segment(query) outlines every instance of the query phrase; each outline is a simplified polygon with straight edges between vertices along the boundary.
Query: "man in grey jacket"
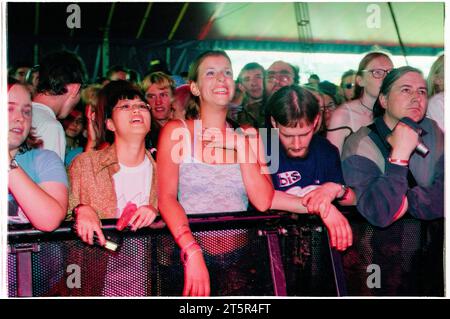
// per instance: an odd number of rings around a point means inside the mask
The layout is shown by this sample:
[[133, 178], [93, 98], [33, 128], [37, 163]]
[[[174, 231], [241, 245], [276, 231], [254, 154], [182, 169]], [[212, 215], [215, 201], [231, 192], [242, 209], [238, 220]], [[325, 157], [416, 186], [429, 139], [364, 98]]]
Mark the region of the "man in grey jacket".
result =
[[[408, 212], [415, 218], [427, 220], [443, 217], [444, 213], [443, 197], [444, 193], [444, 141], [443, 134], [434, 121], [425, 117], [427, 105], [427, 92], [426, 83], [421, 72], [417, 69], [406, 66], [391, 71], [384, 79], [378, 100], [374, 108], [374, 123], [367, 127], [363, 127], [348, 138], [344, 145], [342, 160], [343, 173], [346, 184], [353, 188], [356, 194], [358, 211], [374, 226], [387, 227]], [[421, 140], [431, 150], [427, 156], [421, 156], [415, 149]], [[415, 122], [422, 131], [421, 137], [417, 130], [399, 120], [406, 117]]]

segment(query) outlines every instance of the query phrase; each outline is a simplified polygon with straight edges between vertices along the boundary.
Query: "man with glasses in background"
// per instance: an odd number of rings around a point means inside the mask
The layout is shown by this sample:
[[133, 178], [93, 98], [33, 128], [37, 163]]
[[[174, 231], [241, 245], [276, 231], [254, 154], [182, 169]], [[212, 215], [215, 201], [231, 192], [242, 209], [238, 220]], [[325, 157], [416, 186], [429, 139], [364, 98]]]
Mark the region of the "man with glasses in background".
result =
[[282, 87], [289, 86], [294, 84], [299, 85], [299, 71], [298, 67], [283, 61], [276, 61], [267, 69], [265, 77], [265, 96], [266, 100], [265, 107], [265, 127], [269, 129], [271, 128], [271, 124], [269, 116], [267, 114], [267, 100], [277, 91]]
[[296, 67], [286, 62], [282, 61], [276, 61], [267, 69], [265, 81], [265, 91], [267, 100], [274, 93], [282, 87], [300, 83], [299, 82], [299, 69]]

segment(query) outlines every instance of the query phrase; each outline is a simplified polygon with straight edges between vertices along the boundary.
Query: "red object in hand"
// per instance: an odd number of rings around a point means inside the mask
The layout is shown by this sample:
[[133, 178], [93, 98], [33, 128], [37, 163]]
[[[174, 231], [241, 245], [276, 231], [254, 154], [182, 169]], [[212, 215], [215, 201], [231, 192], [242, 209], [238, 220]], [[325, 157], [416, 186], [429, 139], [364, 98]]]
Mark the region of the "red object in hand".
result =
[[116, 224], [116, 229], [120, 231], [127, 227], [129, 222], [137, 210], [137, 205], [131, 202], [128, 202]]

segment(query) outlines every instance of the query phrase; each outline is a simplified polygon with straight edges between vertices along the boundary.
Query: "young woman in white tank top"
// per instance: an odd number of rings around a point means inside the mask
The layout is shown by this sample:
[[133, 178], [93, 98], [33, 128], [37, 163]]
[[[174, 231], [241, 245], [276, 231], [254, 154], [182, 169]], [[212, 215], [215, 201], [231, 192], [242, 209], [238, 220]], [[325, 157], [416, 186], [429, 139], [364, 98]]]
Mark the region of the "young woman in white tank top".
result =
[[[205, 242], [197, 244], [189, 228], [187, 214], [214, 212], [221, 212], [225, 209], [236, 211], [246, 207], [248, 200], [257, 210], [264, 211], [270, 208], [273, 195], [273, 188], [269, 175], [265, 174], [265, 167], [256, 157], [257, 151], [251, 147], [250, 138], [232, 131], [226, 119], [229, 103], [233, 97], [235, 89], [230, 58], [222, 51], [208, 51], [199, 56], [191, 65], [189, 72], [191, 92], [199, 101], [199, 118], [202, 129], [194, 129], [200, 122], [190, 120], [183, 122], [178, 120], [167, 123], [161, 132], [158, 145], [158, 160], [159, 206], [161, 214], [182, 252], [182, 260], [185, 268], [185, 278], [183, 295], [205, 296], [210, 294], [210, 284], [209, 275], [203, 256], [202, 248], [207, 251], [214, 250]], [[216, 139], [221, 134], [225, 139]], [[219, 240], [233, 240], [228, 238], [220, 238]], [[230, 195], [224, 197], [223, 191]], [[232, 242], [225, 245], [233, 247]]]

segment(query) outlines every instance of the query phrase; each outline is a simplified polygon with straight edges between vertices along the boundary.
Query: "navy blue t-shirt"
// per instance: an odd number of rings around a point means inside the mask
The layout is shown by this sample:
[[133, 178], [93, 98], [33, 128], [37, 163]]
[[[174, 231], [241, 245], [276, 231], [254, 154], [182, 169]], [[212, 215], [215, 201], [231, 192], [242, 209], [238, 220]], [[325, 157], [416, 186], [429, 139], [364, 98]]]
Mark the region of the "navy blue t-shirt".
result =
[[280, 142], [279, 150], [279, 167], [277, 172], [271, 175], [274, 186], [276, 190], [297, 194], [307, 187], [313, 185], [320, 185], [327, 182], [331, 182], [344, 184], [340, 158], [338, 149], [325, 138], [315, 134], [310, 142], [308, 154], [305, 158], [289, 158]]

